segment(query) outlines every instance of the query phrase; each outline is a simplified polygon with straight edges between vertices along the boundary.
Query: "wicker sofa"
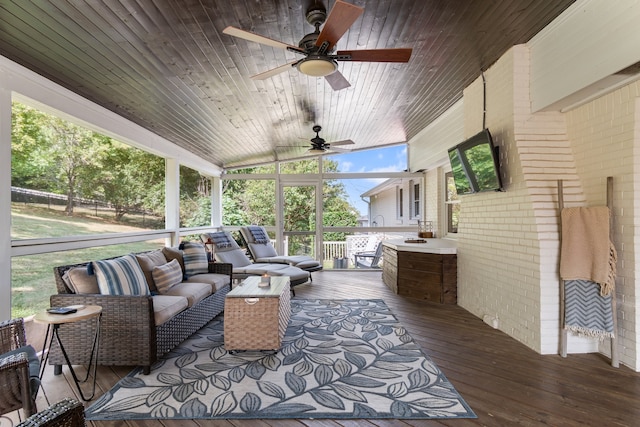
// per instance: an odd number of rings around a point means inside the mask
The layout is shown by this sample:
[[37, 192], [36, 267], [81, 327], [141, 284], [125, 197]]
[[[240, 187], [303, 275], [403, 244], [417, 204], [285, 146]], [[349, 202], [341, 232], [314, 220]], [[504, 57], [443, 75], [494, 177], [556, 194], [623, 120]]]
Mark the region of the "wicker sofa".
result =
[[[172, 349], [223, 311], [225, 297], [231, 288], [232, 278], [232, 265], [205, 261], [205, 272], [188, 275], [189, 265], [185, 265], [186, 256], [180, 248], [164, 248], [159, 250], [92, 262], [54, 267], [54, 273], [58, 294], [50, 296], [50, 306], [89, 305], [100, 305], [103, 309], [100, 325], [100, 337], [97, 361], [98, 365], [125, 366], [142, 366], [145, 373], [149, 373], [152, 365], [158, 358]], [[149, 291], [148, 295], [106, 295], [97, 283], [97, 274], [91, 275], [91, 269], [107, 261], [121, 259], [135, 257], [143, 271]], [[88, 365], [91, 357], [90, 345], [95, 329], [95, 320], [60, 325], [59, 334], [73, 365]], [[162, 265], [163, 259], [167, 266], [177, 260], [184, 277], [179, 278], [181, 282], [160, 293], [154, 282], [154, 268]], [[55, 373], [59, 374], [65, 361], [61, 351], [54, 341], [49, 357], [49, 363], [55, 365]]]

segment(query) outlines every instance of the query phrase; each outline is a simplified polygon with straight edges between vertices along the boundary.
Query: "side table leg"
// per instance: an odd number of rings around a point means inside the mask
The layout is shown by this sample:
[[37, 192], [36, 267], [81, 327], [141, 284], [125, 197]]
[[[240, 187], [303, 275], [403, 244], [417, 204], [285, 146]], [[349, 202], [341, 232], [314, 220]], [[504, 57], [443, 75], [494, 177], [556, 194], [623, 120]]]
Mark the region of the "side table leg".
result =
[[[90, 359], [87, 368], [87, 373], [84, 379], [80, 381], [74, 369], [71, 362], [59, 336], [58, 329], [59, 325], [55, 324], [53, 326], [53, 332], [51, 338], [51, 343], [55, 334], [55, 336], [73, 379], [80, 397], [85, 401], [89, 401], [93, 398], [95, 394], [97, 370], [97, 353], [99, 345], [100, 317], [100, 315], [97, 319], [96, 331], [92, 345]], [[89, 379], [91, 372], [91, 367], [92, 363], [94, 364], [93, 375], [93, 381], [91, 395], [85, 396], [80, 386], [80, 383], [85, 383]]]
[[42, 379], [48, 358], [49, 353], [48, 351], [51, 347], [53, 340], [53, 333], [51, 333], [51, 324], [48, 324], [45, 334], [42, 350], [40, 363], [40, 367], [39, 378]]

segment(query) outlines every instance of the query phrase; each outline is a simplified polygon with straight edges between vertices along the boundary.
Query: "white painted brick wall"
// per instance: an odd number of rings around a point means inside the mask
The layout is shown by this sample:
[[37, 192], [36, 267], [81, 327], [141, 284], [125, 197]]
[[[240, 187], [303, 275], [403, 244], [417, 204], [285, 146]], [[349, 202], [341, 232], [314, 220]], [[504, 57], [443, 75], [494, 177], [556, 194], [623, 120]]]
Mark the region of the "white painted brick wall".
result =
[[[565, 207], [606, 204], [606, 176], [614, 176], [613, 240], [618, 251], [617, 293], [621, 363], [638, 371], [640, 366], [640, 343], [638, 338], [640, 294], [635, 273], [640, 267], [640, 257], [634, 257], [640, 248], [635, 211], [640, 209], [640, 198], [635, 190], [640, 187], [640, 155], [636, 147], [640, 147], [640, 82], [633, 83], [567, 113], [553, 112], [532, 113], [530, 108], [529, 53], [526, 46], [515, 46], [485, 73], [487, 102], [486, 123], [499, 147], [503, 182], [506, 192], [463, 196], [458, 247], [458, 303], [482, 319], [484, 315], [498, 315], [501, 330], [541, 353], [552, 354], [558, 351], [559, 329], [559, 246], [557, 192], [557, 180], [563, 179]], [[482, 129], [483, 93], [481, 77], [464, 90], [463, 105], [464, 136], [469, 137]], [[443, 197], [436, 179], [442, 179], [442, 170], [433, 169], [426, 173], [427, 214], [437, 197]], [[609, 355], [609, 342], [604, 342], [598, 347], [594, 341], [569, 336], [569, 352], [600, 351]], [[434, 127], [427, 134], [446, 134], [445, 130]], [[439, 210], [439, 225], [444, 226], [444, 212]]]
[[[562, 179], [566, 186], [565, 201], [567, 205], [584, 201], [566, 131], [565, 119], [560, 112], [531, 114], [529, 95], [529, 58], [526, 46], [515, 46], [485, 73], [487, 105], [486, 124], [500, 149], [500, 163], [506, 192], [463, 196], [458, 248], [459, 277], [459, 304], [481, 317], [486, 314], [499, 316], [501, 330], [541, 353], [556, 353], [558, 349], [559, 331], [559, 282], [557, 270], [559, 251], [557, 192], [557, 180]], [[482, 128], [482, 81], [479, 77], [464, 93], [465, 117], [465, 133], [470, 137]], [[594, 348], [592, 342], [572, 341], [573, 351], [588, 351]]]
[[[583, 182], [587, 205], [606, 205], [606, 176], [614, 177], [613, 218], [614, 229], [613, 240], [618, 252], [616, 291], [620, 337], [620, 362], [640, 371], [639, 355], [638, 330], [640, 314], [636, 308], [640, 299], [636, 290], [636, 272], [640, 266], [635, 256], [638, 249], [638, 235], [635, 212], [640, 202], [636, 189], [640, 183], [637, 172], [640, 161], [637, 147], [640, 143], [640, 82], [637, 81], [571, 111], [566, 114], [568, 134], [572, 142], [572, 151], [576, 160], [577, 172]], [[608, 342], [603, 342], [599, 349], [608, 356], [610, 348]]]

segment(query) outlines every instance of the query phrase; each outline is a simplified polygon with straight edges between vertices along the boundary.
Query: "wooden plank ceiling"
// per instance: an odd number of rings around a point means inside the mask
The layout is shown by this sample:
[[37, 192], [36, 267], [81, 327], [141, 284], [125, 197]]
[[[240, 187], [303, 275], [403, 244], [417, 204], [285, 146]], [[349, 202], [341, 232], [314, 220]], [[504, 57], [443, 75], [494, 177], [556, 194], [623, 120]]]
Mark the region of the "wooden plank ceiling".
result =
[[[349, 148], [363, 149], [408, 141], [463, 96], [461, 91], [513, 45], [526, 42], [575, 0], [346, 0], [366, 9], [337, 44], [337, 49], [413, 48], [410, 63], [339, 62], [339, 69], [352, 86], [335, 92], [323, 78], [308, 77], [293, 69], [261, 81], [250, 80], [252, 76], [300, 58], [294, 53], [224, 35], [221, 30], [230, 25], [293, 45], [314, 29], [305, 19], [305, 13], [314, 0], [72, 0], [22, 1], [0, 0], [0, 54], [30, 69], [156, 133], [219, 166], [250, 164], [301, 155], [313, 133], [311, 129], [315, 123], [323, 127], [321, 134], [328, 142], [349, 139], [356, 143]], [[324, 5], [329, 12], [335, 0], [325, 0]]]

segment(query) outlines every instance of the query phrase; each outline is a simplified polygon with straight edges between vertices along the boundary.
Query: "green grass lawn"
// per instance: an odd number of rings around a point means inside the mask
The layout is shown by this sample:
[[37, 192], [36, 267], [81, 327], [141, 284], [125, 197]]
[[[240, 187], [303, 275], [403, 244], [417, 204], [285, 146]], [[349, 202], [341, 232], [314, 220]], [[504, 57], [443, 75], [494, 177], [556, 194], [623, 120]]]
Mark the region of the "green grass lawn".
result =
[[[148, 250], [161, 247], [164, 243], [157, 240], [153, 242], [141, 242], [106, 246], [77, 250], [17, 257], [12, 258], [11, 284], [12, 294], [12, 317], [25, 317], [49, 307], [49, 296], [57, 293], [53, 273], [53, 267]], [[24, 239], [124, 232], [139, 231], [143, 229], [98, 218], [85, 216], [66, 216], [63, 212], [21, 204], [12, 204], [12, 239]]]

